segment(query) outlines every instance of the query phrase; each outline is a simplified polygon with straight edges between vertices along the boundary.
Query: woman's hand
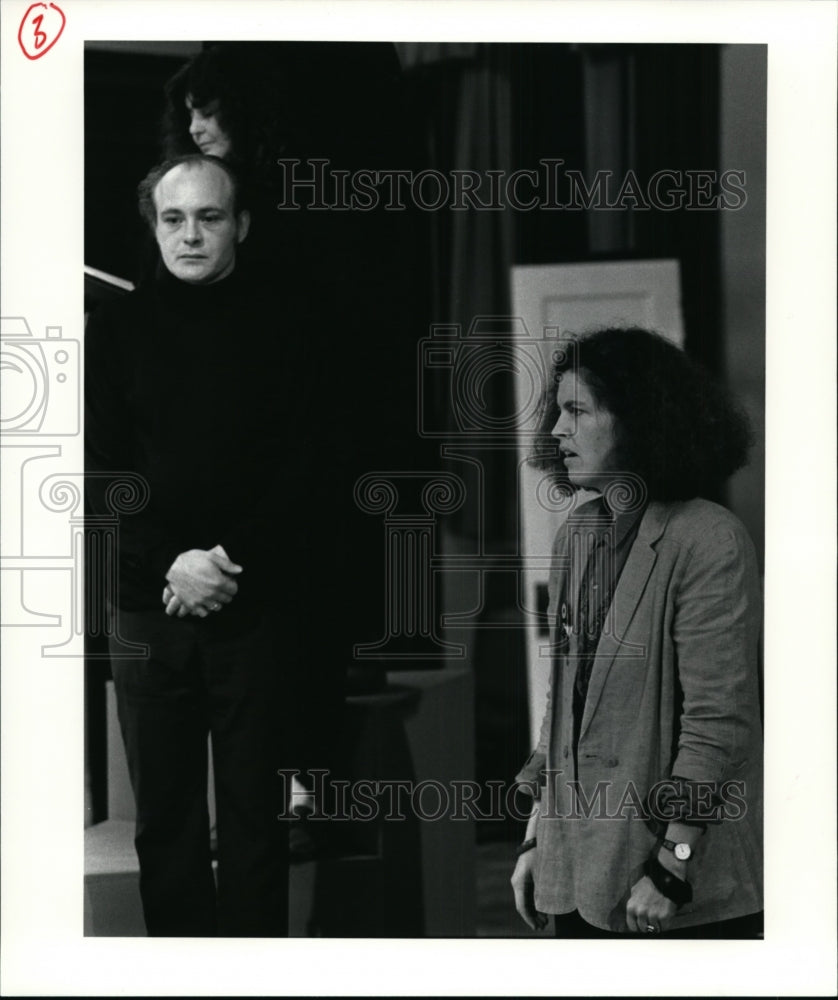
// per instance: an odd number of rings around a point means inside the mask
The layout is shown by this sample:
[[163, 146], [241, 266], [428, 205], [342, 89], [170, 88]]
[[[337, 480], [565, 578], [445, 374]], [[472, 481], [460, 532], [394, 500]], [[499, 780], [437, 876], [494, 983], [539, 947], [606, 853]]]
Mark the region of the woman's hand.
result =
[[530, 850], [519, 856], [511, 879], [515, 900], [516, 910], [531, 930], [543, 930], [547, 925], [548, 920], [547, 915], [536, 910], [534, 902], [534, 874], [535, 850]]
[[677, 910], [675, 903], [659, 892], [649, 877], [644, 875], [633, 887], [626, 908], [626, 921], [629, 931], [650, 934], [666, 930], [668, 923]]

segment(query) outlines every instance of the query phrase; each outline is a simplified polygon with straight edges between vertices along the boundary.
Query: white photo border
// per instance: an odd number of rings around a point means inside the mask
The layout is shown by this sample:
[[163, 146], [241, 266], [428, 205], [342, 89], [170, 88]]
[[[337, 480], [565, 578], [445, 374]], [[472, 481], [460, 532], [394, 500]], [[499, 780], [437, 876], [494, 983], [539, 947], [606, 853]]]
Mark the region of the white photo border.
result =
[[[635, 942], [631, 946], [595, 941], [137, 940], [82, 937], [83, 777], [83, 658], [41, 658], [39, 628], [3, 628], [2, 715], [2, 975], [6, 995], [255, 995], [580, 994], [828, 995], [836, 990], [835, 659], [836, 83], [835, 2], [566, 2], [562, 0], [487, 2], [225, 0], [59, 0], [67, 22], [59, 39], [41, 59], [26, 58], [17, 41], [18, 27], [31, 3], [3, 0], [2, 15], [2, 316], [24, 316], [36, 338], [59, 325], [66, 340], [81, 342], [83, 237], [83, 42], [115, 39], [272, 38], [311, 39], [753, 43], [768, 45], [766, 650], [766, 929], [764, 942]], [[25, 455], [3, 452], [3, 514], [26, 501], [16, 471]], [[60, 568], [40, 573], [39, 604], [69, 615]], [[50, 442], [61, 447], [62, 471], [78, 473], [84, 466], [78, 433]], [[38, 512], [26, 509], [28, 529], [38, 534]], [[4, 591], [4, 603], [22, 595]]]

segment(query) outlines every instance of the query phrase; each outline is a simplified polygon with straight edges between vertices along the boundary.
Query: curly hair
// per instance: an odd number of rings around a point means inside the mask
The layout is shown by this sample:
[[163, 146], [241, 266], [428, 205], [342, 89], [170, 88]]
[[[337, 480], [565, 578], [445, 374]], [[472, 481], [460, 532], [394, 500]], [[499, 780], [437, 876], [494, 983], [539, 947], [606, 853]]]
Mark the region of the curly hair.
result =
[[616, 446], [621, 468], [643, 478], [651, 500], [673, 501], [714, 494], [731, 474], [746, 464], [752, 436], [748, 418], [723, 387], [681, 350], [659, 335], [640, 328], [607, 328], [571, 340], [572, 349], [555, 354], [550, 385], [543, 398], [541, 415], [529, 462], [537, 468], [553, 471], [557, 482], [569, 488], [567, 473], [551, 433], [559, 417], [555, 389], [563, 374], [576, 369], [599, 403], [614, 416], [618, 430]]
[[232, 42], [212, 44], [184, 65], [165, 85], [166, 103], [161, 126], [162, 154], [167, 158], [194, 151], [187, 100], [200, 109], [216, 104], [216, 118], [231, 141], [230, 161], [247, 168], [254, 182], [268, 180], [278, 157], [309, 157], [325, 155], [334, 161], [360, 145], [365, 154], [376, 141], [399, 123], [390, 105], [401, 75], [394, 47], [380, 43], [312, 42]]
[[[185, 64], [165, 85], [166, 104], [162, 124], [162, 153], [168, 158], [194, 152], [195, 146], [190, 133], [190, 113], [186, 103], [188, 98], [195, 107], [204, 108], [213, 103], [217, 103], [216, 119], [231, 140], [231, 153], [229, 158], [232, 162], [253, 164], [267, 157], [265, 127], [257, 128], [257, 121], [265, 122], [264, 99], [268, 90], [269, 79], [264, 71], [265, 55], [263, 48], [224, 43], [207, 48]], [[272, 101], [272, 118], [276, 113], [275, 101]]]

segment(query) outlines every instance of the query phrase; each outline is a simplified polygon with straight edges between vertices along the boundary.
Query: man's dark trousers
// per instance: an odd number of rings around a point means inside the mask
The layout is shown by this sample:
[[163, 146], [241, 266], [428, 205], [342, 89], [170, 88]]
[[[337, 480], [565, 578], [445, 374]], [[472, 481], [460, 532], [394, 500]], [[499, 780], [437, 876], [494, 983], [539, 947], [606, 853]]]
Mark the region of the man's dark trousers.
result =
[[[119, 717], [137, 809], [136, 846], [140, 864], [140, 891], [149, 936], [282, 936], [287, 934], [288, 883], [287, 826], [277, 816], [285, 811], [277, 769], [282, 764], [285, 721], [281, 715], [290, 700], [281, 693], [282, 656], [274, 633], [264, 620], [226, 635], [221, 618], [168, 617], [161, 606], [160, 611], [117, 611], [120, 637], [149, 647], [145, 659], [112, 659]], [[218, 883], [217, 898], [211, 865], [207, 789], [207, 733], [212, 737], [218, 844]]]

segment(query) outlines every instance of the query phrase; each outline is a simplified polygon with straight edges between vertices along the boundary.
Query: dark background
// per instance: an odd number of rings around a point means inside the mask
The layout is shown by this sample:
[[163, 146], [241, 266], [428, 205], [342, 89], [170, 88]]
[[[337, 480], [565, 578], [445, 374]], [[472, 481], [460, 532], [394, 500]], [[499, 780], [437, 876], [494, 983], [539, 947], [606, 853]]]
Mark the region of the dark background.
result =
[[[620, 173], [631, 167], [642, 181], [658, 170], [719, 170], [739, 164], [720, 162], [724, 80], [735, 101], [752, 100], [755, 120], [764, 119], [765, 52], [750, 78], [725, 78], [724, 47], [696, 45], [444, 44], [405, 43], [395, 46], [403, 70], [393, 142], [401, 160], [391, 166], [441, 170], [537, 168], [539, 158], [559, 158], [588, 177], [603, 168]], [[415, 345], [430, 321], [468, 324], [474, 314], [508, 315], [510, 265], [621, 259], [675, 258], [680, 261], [686, 350], [732, 382], [742, 377], [742, 351], [726, 305], [723, 274], [732, 282], [743, 262], [724, 256], [721, 212], [679, 211], [505, 212], [502, 219], [466, 219], [447, 211], [413, 214], [409, 242], [388, 246], [387, 255], [414, 274], [418, 305], [410, 322], [393, 324], [393, 336], [405, 339], [403, 384], [413, 392]], [[158, 135], [163, 85], [189, 54], [115, 51], [104, 43], [85, 55], [85, 263], [134, 281], [139, 274], [146, 237], [135, 209], [136, 184], [159, 156]], [[476, 633], [468, 654], [475, 680], [476, 770], [479, 780], [511, 779], [530, 749], [524, 640], [506, 581], [488, 575], [482, 612], [488, 620], [508, 619], [509, 630]], [[486, 491], [492, 497], [483, 529], [489, 551], [516, 553], [514, 454], [498, 452], [485, 459]], [[95, 727], [104, 665], [92, 662], [88, 694], [89, 752], [95, 818], [103, 818], [103, 735]], [[441, 523], [441, 535], [450, 552], [467, 548], [477, 534], [477, 511], [470, 502]], [[401, 454], [402, 468], [440, 468], [437, 446], [407, 433]], [[745, 395], [754, 415], [761, 417], [764, 346], [757, 335]], [[756, 276], [764, 255], [764, 208], [757, 198], [752, 205]], [[492, 381], [493, 404], [507, 411], [513, 390], [511, 381]], [[393, 377], [373, 352], [364, 361], [371, 381]], [[480, 836], [517, 836], [517, 824], [484, 824]], [[757, 495], [749, 526], [761, 551], [761, 494]], [[760, 309], [765, 295], [757, 280], [750, 296]], [[764, 180], [764, 147], [754, 153]], [[440, 399], [438, 420], [451, 420]], [[739, 370], [731, 370], [730, 357], [739, 357]]]

